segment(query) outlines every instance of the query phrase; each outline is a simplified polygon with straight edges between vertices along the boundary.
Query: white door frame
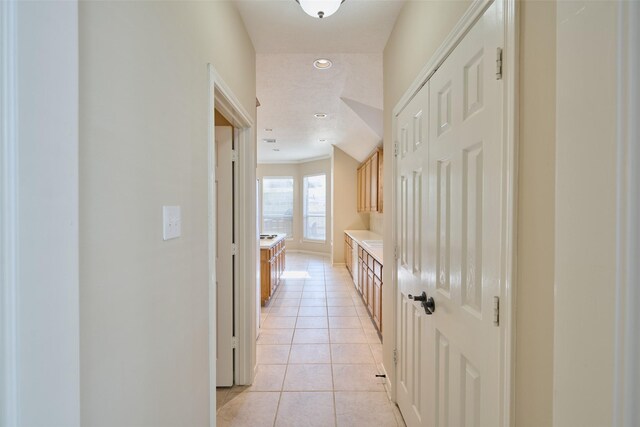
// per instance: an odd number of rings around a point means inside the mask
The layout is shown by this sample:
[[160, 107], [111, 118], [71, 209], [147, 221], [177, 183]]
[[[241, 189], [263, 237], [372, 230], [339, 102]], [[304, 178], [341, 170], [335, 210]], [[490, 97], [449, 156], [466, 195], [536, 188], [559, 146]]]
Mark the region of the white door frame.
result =
[[17, 426], [19, 406], [18, 399], [18, 363], [17, 294], [18, 289], [17, 268], [18, 183], [17, 158], [18, 147], [17, 130], [18, 123], [16, 115], [18, 101], [17, 84], [17, 6], [15, 1], [2, 1], [0, 5], [0, 75], [2, 79], [0, 83], [0, 130], [0, 205], [0, 344], [1, 348], [0, 359], [0, 426]]
[[640, 3], [635, 1], [618, 3], [618, 13], [620, 30], [618, 34], [618, 81], [617, 106], [618, 110], [617, 165], [617, 230], [616, 243], [617, 247], [616, 262], [616, 324], [614, 396], [614, 405], [612, 425], [624, 427], [637, 426], [640, 421], [640, 408], [637, 404], [640, 400], [640, 338], [637, 331], [640, 326], [640, 267], [637, 262], [640, 257], [640, 227], [638, 223], [640, 216], [640, 124], [637, 119], [640, 115], [640, 85], [637, 80], [640, 70]]
[[215, 247], [216, 232], [215, 227], [216, 198], [215, 189], [215, 141], [214, 108], [222, 113], [237, 130], [238, 170], [238, 184], [237, 191], [238, 209], [236, 218], [239, 247], [236, 270], [237, 274], [234, 294], [236, 335], [238, 339], [235, 360], [235, 380], [238, 385], [250, 384], [255, 376], [256, 328], [256, 303], [257, 257], [258, 237], [255, 233], [256, 215], [256, 191], [255, 187], [256, 165], [254, 126], [252, 117], [244, 108], [240, 102], [212, 65], [208, 64], [210, 85], [209, 90], [210, 98], [208, 114], [209, 120], [208, 157], [209, 224], [208, 228], [209, 256], [209, 331], [210, 405], [210, 425], [215, 426], [216, 408], [216, 337], [215, 260], [216, 256]]
[[[503, 253], [507, 256], [502, 263], [503, 267], [501, 289], [500, 316], [503, 347], [501, 351], [502, 363], [501, 383], [502, 403], [501, 426], [506, 427], [514, 425], [515, 401], [515, 312], [515, 287], [517, 175], [518, 117], [518, 6], [516, 0], [474, 0], [463, 16], [415, 79], [393, 109], [392, 130], [394, 145], [397, 145], [397, 116], [426, 83], [490, 5], [494, 2], [499, 6], [503, 19], [504, 42], [502, 78], [504, 82], [503, 101], [503, 134], [505, 139], [504, 166], [504, 190], [503, 211], [505, 218], [505, 227], [502, 238]], [[391, 220], [394, 225], [398, 218], [396, 210], [397, 200], [395, 178], [397, 171], [396, 159], [395, 155], [390, 169], [394, 183], [391, 187], [392, 199]], [[395, 330], [397, 299], [397, 259], [391, 269], [393, 292], [393, 322], [386, 330]], [[397, 371], [390, 385], [390, 396], [395, 402], [398, 377]], [[392, 227], [393, 247], [397, 248], [398, 240], [397, 227]], [[396, 335], [394, 345], [395, 349], [398, 344]]]
[[[80, 425], [79, 295], [78, 122], [78, 0], [35, 5], [22, 1], [0, 1], [0, 425], [8, 427], [22, 425]], [[43, 52], [60, 59], [53, 64]]]

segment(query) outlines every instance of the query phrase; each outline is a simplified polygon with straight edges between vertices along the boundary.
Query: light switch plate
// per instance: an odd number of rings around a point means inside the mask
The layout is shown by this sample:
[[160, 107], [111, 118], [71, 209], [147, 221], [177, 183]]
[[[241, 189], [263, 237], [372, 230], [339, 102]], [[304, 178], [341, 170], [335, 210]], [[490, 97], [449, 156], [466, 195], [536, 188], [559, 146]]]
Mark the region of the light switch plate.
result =
[[163, 206], [163, 240], [167, 240], [176, 238], [180, 237], [181, 233], [181, 211], [180, 206]]

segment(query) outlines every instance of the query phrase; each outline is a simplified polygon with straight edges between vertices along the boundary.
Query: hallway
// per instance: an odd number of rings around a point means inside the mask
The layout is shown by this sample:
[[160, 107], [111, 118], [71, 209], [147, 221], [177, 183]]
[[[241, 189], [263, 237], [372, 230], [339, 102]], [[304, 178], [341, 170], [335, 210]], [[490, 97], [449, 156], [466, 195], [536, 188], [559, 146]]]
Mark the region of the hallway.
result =
[[257, 344], [257, 374], [253, 385], [245, 387], [219, 388], [217, 392], [217, 426], [352, 426], [383, 427], [404, 426], [400, 413], [388, 399], [381, 379], [375, 377], [382, 362], [382, 344], [360, 297], [355, 290], [345, 266], [332, 267], [328, 258], [314, 255], [288, 253], [284, 279], [269, 306], [262, 309], [261, 331]]

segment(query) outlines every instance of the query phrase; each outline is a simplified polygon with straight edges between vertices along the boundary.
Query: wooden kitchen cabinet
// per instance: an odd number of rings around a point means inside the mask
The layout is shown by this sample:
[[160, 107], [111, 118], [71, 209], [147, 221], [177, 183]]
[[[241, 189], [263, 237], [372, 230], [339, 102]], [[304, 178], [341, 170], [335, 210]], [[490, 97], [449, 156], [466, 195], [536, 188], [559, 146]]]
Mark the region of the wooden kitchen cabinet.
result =
[[358, 245], [358, 265], [356, 269], [358, 276], [357, 289], [360, 294], [375, 325], [380, 333], [382, 333], [382, 264], [378, 261], [364, 249]]
[[361, 164], [357, 171], [357, 208], [358, 212], [383, 212], [383, 204], [382, 200], [383, 194], [382, 188], [383, 180], [383, 153], [382, 149], [378, 149], [366, 160]]
[[378, 171], [379, 153], [376, 151], [371, 157], [369, 161], [370, 165], [370, 207], [370, 211], [374, 212], [378, 212]]
[[366, 212], [371, 212], [371, 163], [370, 159], [365, 163], [364, 168], [365, 179], [364, 181], [365, 195], [364, 200], [365, 198], [365, 205], [364, 207]]
[[269, 301], [271, 297], [276, 291], [286, 266], [286, 252], [284, 234], [275, 243], [262, 246], [262, 241], [260, 250], [261, 298], [261, 305], [263, 306]]
[[349, 235], [345, 234], [344, 244], [344, 248], [345, 264], [349, 274], [353, 277], [353, 239]]
[[382, 280], [378, 276], [374, 276], [373, 289], [373, 309], [372, 314], [373, 320], [381, 334], [382, 332], [382, 306], [381, 302], [382, 296]]

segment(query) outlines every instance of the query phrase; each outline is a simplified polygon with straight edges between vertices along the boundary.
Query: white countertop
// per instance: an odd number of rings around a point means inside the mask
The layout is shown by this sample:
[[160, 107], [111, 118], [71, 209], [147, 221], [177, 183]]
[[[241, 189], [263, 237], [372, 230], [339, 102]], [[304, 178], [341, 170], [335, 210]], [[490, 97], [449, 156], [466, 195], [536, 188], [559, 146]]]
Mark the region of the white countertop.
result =
[[377, 240], [382, 241], [382, 236], [378, 234], [368, 230], [345, 230], [343, 231], [359, 244], [358, 245], [364, 249], [379, 262], [383, 265], [383, 246], [370, 246], [362, 241]]
[[260, 239], [260, 249], [269, 249], [284, 239], [285, 239], [286, 235], [287, 234], [277, 234], [277, 237], [270, 239]]

